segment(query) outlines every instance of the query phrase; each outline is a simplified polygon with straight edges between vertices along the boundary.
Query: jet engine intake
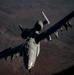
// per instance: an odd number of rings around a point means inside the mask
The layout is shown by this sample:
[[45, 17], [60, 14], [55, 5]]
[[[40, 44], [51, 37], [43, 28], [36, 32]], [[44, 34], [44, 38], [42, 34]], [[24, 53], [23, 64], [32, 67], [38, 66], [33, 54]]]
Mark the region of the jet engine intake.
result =
[[29, 36], [30, 32], [30, 29], [27, 28], [23, 30], [21, 34], [21, 36], [24, 40], [25, 39]]
[[37, 21], [34, 27], [35, 31], [41, 31], [43, 28], [43, 22], [41, 21]]

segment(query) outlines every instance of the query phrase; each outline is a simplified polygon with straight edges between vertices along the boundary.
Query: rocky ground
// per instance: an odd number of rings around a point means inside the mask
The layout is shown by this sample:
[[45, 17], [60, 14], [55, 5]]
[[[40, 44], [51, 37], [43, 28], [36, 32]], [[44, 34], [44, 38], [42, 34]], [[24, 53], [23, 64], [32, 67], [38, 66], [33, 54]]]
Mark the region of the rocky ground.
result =
[[[38, 1], [31, 0], [33, 1], [27, 0], [28, 1], [22, 0], [4, 0], [6, 1], [0, 0], [0, 51], [2, 51], [7, 48], [11, 46], [11, 47], [15, 47], [20, 44], [24, 42], [24, 40], [20, 37], [21, 32], [19, 28], [20, 23], [25, 29], [27, 27], [32, 28], [37, 20], [44, 20], [43, 15], [42, 17], [41, 11], [44, 11], [48, 17], [51, 23], [50, 25], [46, 25], [43, 30], [43, 31], [47, 29], [48, 28], [53, 25], [60, 20], [65, 16], [70, 13], [70, 12], [74, 10], [74, 0], [44, 0], [36, 0]], [[61, 33], [59, 29], [59, 37], [60, 38], [56, 39], [53, 33], [52, 36], [52, 42], [47, 41], [49, 42], [44, 43], [44, 41], [41, 42], [41, 52], [39, 56], [36, 61], [35, 66], [32, 70], [32, 75], [52, 75], [56, 73], [64, 70], [65, 68], [66, 70], [70, 67], [72, 67], [71, 70], [74, 70], [74, 18], [70, 20], [72, 22], [73, 28], [69, 28], [69, 29], [67, 32], [63, 27], [64, 31], [62, 32]], [[14, 56], [16, 57], [12, 60], [11, 61], [9, 56], [8, 59], [9, 60], [0, 59], [0, 75], [29, 75], [28, 71], [24, 68], [22, 57], [20, 57]], [[71, 75], [71, 74], [67, 73], [70, 75]], [[72, 74], [72, 75], [74, 75], [74, 73]], [[62, 75], [60, 74], [59, 74], [57, 75]]]

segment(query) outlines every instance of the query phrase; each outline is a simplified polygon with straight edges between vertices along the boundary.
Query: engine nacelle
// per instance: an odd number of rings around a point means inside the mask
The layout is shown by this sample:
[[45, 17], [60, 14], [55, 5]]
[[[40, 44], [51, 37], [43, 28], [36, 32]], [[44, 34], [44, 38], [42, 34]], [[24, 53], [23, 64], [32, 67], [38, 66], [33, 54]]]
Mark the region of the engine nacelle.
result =
[[35, 31], [41, 31], [43, 28], [43, 22], [41, 21], [37, 21], [34, 27]]
[[29, 36], [30, 32], [30, 29], [27, 28], [23, 30], [21, 34], [21, 36], [24, 40], [25, 39]]
[[34, 31], [40, 31], [43, 29], [43, 22], [41, 21], [37, 21], [34, 27], [34, 28], [31, 29], [25, 28], [27, 29], [22, 29], [21, 27], [22, 31], [21, 36], [24, 40], [25, 39], [30, 35], [31, 31], [33, 31], [33, 30], [34, 29]]

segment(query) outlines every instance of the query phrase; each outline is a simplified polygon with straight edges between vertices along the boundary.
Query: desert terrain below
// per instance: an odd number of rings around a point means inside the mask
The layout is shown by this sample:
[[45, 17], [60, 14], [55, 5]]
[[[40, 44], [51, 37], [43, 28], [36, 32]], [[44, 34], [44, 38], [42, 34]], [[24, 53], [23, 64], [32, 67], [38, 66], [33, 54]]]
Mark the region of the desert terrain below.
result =
[[[20, 35], [21, 35], [21, 31], [19, 27], [20, 23], [24, 28], [31, 28], [35, 25], [36, 21], [41, 20], [45, 20], [41, 12], [44, 11], [51, 23], [50, 25], [45, 25], [44, 30], [43, 28], [42, 32], [44, 31], [56, 23], [68, 14], [73, 11], [74, 11], [74, 0], [41, 0], [26, 0], [28, 1], [22, 0], [0, 0], [0, 52], [9, 47], [11, 47], [13, 48], [23, 43], [24, 43], [24, 39], [22, 39]], [[63, 26], [63, 32], [60, 31], [60, 29], [58, 30], [59, 34], [59, 38], [56, 38], [53, 33], [52, 36], [52, 42], [48, 41], [45, 44], [44, 41], [41, 41], [41, 49], [40, 54], [36, 61], [34, 68], [32, 70], [32, 75], [65, 75], [63, 74], [55, 74], [64, 70], [66, 70], [71, 67], [73, 67], [70, 69], [71, 71], [74, 70], [74, 23], [74, 18], [73, 18], [69, 21], [71, 22], [73, 27], [72, 28], [68, 28], [68, 30], [67, 32]], [[22, 57], [19, 56], [18, 58], [16, 55], [12, 61], [9, 56], [7, 60], [3, 59], [0, 59], [0, 75], [30, 75], [28, 71], [29, 70], [26, 70], [23, 64], [23, 60]], [[73, 73], [71, 74], [68, 73], [67, 75], [74, 75], [74, 72]], [[69, 72], [69, 70], [67, 71]]]

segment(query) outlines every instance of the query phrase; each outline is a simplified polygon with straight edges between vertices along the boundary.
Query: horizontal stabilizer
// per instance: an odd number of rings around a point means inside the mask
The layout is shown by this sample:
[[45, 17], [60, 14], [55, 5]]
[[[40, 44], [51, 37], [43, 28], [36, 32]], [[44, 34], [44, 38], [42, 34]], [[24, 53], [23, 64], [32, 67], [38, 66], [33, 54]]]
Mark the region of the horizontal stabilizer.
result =
[[23, 25], [19, 25], [19, 28], [23, 31], [24, 31], [23, 27], [21, 26]]
[[43, 17], [44, 15], [45, 21], [43, 23], [44, 25], [48, 23], [49, 25], [50, 23], [50, 22], [44, 12], [42, 10]]

